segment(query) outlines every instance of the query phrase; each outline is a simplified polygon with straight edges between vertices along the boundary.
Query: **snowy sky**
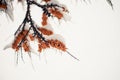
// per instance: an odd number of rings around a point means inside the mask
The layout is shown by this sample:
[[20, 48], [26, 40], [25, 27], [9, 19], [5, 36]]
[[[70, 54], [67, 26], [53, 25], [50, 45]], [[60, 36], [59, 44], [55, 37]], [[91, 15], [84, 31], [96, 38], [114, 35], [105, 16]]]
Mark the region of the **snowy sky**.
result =
[[[68, 55], [68, 54], [60, 52], [56, 50], [50, 49], [43, 52], [40, 57], [36, 56], [37, 55], [32, 54], [32, 60], [30, 60], [26, 52], [23, 54], [25, 63], [24, 64], [19, 55], [19, 63], [18, 65], [14, 64], [16, 63], [16, 59], [15, 52], [11, 49], [3, 50], [4, 46], [12, 41], [14, 33], [22, 21], [24, 17], [25, 13], [25, 9], [24, 9], [19, 5], [21, 4], [15, 4], [17, 5], [14, 10], [14, 22], [10, 21], [5, 15], [0, 13], [0, 80], [120, 80], [120, 1], [118, 0], [112, 0], [114, 5], [114, 10], [112, 10], [110, 6], [104, 1], [106, 0], [91, 0], [91, 3], [87, 2], [88, 3], [85, 3], [81, 1], [76, 2], [72, 0], [61, 0], [62, 3], [66, 4], [70, 12], [71, 20], [72, 21], [67, 22], [63, 21], [60, 23], [55, 20], [51, 21], [54, 29], [57, 34], [61, 34], [65, 39], [68, 50], [70, 52], [78, 58], [81, 60], [77, 61]], [[40, 14], [41, 12], [39, 8], [33, 6], [32, 11], [33, 17], [39, 25], [40, 19]]]

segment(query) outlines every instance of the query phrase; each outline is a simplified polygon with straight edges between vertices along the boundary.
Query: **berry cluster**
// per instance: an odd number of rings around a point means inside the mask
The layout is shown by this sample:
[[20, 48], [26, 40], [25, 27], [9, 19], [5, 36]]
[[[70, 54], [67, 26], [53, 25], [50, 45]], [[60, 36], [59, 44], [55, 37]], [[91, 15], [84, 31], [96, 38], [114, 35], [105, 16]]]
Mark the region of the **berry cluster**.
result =
[[[61, 4], [58, 2], [54, 0], [42, 0], [42, 2], [40, 3], [34, 0], [26, 0], [27, 4], [27, 9], [25, 17], [22, 23], [17, 30], [14, 35], [15, 37], [10, 47], [12, 47], [12, 49], [13, 49], [17, 52], [22, 49], [26, 52], [30, 53], [28, 54], [32, 53], [33, 48], [32, 50], [30, 43], [30, 42], [35, 41], [38, 43], [38, 54], [42, 52], [44, 50], [50, 48], [54, 48], [60, 50], [64, 52], [66, 52], [75, 59], [79, 60], [77, 58], [70, 54], [67, 50], [67, 48], [64, 42], [64, 39], [59, 35], [54, 33], [54, 31], [52, 27], [49, 22], [49, 18], [52, 17], [54, 17], [58, 19], [59, 20], [63, 20], [61, 19], [67, 20], [66, 15], [68, 12], [68, 10], [65, 5]], [[33, 19], [32, 20], [31, 13], [31, 9], [32, 5], [35, 5], [42, 9], [42, 11], [41, 24], [37, 25]], [[22, 2], [23, 4], [23, 0], [19, 0], [18, 2]], [[43, 25], [41, 26], [38, 25]]]

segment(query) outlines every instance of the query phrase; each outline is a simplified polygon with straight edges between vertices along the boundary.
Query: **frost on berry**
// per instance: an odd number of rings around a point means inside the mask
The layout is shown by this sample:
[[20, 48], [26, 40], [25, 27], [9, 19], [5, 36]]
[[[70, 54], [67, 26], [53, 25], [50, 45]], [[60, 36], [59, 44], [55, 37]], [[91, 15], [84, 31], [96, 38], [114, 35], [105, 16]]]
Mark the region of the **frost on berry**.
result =
[[[67, 51], [67, 48], [64, 40], [62, 36], [54, 33], [54, 31], [52, 27], [49, 22], [48, 23], [50, 17], [55, 18], [59, 20], [63, 20], [67, 21], [71, 19], [68, 15], [69, 11], [65, 5], [58, 2], [60, 1], [56, 0], [43, 0], [39, 1], [35, 0], [17, 0], [18, 2], [23, 4], [26, 3], [27, 7], [26, 13], [22, 23], [20, 25], [14, 34], [14, 39], [11, 44], [7, 45], [4, 49], [10, 48], [11, 47], [14, 51], [18, 52], [19, 50], [23, 50], [24, 52], [28, 52], [30, 57], [30, 53], [36, 53], [32, 47], [30, 46], [34, 46], [29, 43], [33, 42], [33, 41], [37, 43], [37, 50], [38, 54], [41, 53], [42, 53], [42, 51], [50, 48], [54, 48], [56, 49], [67, 53], [72, 57], [77, 60], [80, 60], [78, 59]], [[14, 20], [13, 13], [13, 0], [0, 0], [0, 12], [5, 12], [8, 17], [12, 20]], [[31, 11], [32, 13], [31, 7], [34, 7], [32, 6], [36, 6], [42, 10], [41, 12], [42, 14], [40, 20], [41, 18], [41, 22], [38, 23], [40, 24], [36, 24], [36, 23], [32, 18]], [[106, 0], [111, 7], [113, 8], [113, 4], [111, 0]]]
[[[31, 56], [30, 53], [34, 53], [39, 54], [43, 52], [45, 50], [50, 48], [54, 48], [60, 51], [67, 52], [68, 54], [67, 48], [65, 44], [65, 42], [62, 36], [59, 35], [54, 33], [54, 31], [51, 24], [48, 21], [50, 17], [54, 17], [58, 19], [59, 20], [63, 20], [65, 17], [65, 13], [66, 15], [68, 14], [68, 10], [66, 6], [62, 4], [61, 4], [56, 0], [42, 0], [42, 2], [41, 3], [36, 0], [26, 0], [27, 5], [27, 9], [25, 17], [23, 21], [20, 25], [17, 30], [14, 34], [14, 39], [11, 44], [6, 46], [4, 49], [12, 47], [11, 48], [16, 52], [17, 52], [21, 50], [30, 54], [28, 55]], [[36, 23], [32, 18], [32, 16], [30, 12], [32, 11], [31, 9], [32, 5], [36, 5], [38, 7], [42, 9], [42, 17], [40, 18], [41, 20], [40, 24], [36, 24]], [[12, 13], [12, 4], [8, 4], [8, 2], [0, 3], [0, 9], [4, 11], [8, 14], [11, 19], [13, 19], [12, 16], [13, 16]], [[31, 47], [34, 45], [29, 44], [32, 42], [34, 42], [32, 41], [36, 42], [37, 46], [37, 52], [39, 53], [36, 53], [34, 49]], [[23, 0], [18, 0], [18, 2], [22, 3], [26, 2]], [[44, 3], [44, 4], [42, 3], [43, 1]], [[72, 57], [74, 58], [73, 55]], [[40, 25], [42, 26], [39, 26]]]

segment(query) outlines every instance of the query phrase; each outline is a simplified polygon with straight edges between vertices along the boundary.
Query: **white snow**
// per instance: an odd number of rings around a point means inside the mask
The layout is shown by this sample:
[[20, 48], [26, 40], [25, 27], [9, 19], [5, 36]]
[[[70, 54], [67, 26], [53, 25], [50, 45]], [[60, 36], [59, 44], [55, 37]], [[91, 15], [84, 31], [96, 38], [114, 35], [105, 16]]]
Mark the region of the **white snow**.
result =
[[7, 10], [5, 10], [5, 12], [13, 22], [14, 19], [13, 12], [13, 5], [11, 0], [6, 0], [7, 4]]
[[28, 23], [27, 22], [24, 29], [26, 30], [29, 30], [30, 24]]
[[63, 19], [66, 21], [70, 21], [71, 20], [71, 16], [65, 13], [63, 13]]
[[47, 39], [45, 40], [52, 40], [50, 39], [57, 40], [58, 40], [65, 44], [65, 41], [63, 37], [59, 34], [55, 34], [48, 36], [43, 36]]
[[53, 31], [53, 29], [50, 23], [49, 23], [43, 27], [45, 28], [45, 29]]
[[12, 43], [10, 43], [6, 45], [3, 49], [4, 50], [5, 50], [12, 47]]

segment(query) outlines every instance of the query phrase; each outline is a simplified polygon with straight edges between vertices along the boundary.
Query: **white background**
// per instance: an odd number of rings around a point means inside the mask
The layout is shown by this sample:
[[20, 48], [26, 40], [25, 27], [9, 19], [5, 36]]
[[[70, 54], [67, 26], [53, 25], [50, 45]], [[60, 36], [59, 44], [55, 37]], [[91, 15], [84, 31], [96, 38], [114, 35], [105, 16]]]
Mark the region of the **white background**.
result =
[[[91, 3], [85, 3], [81, 1], [76, 2], [72, 0], [59, 0], [62, 2], [67, 5], [69, 10], [70, 10], [70, 14], [72, 18], [70, 22], [64, 22], [64, 21], [60, 24], [55, 20], [53, 21], [54, 25], [53, 28], [55, 28], [55, 32], [60, 34], [65, 38], [67, 47], [70, 52], [78, 58], [81, 60], [77, 61], [65, 53], [59, 53], [59, 51], [54, 50], [50, 49], [42, 53], [41, 54], [40, 60], [38, 56], [32, 54], [32, 65], [30, 59], [26, 53], [23, 54], [25, 63], [24, 65], [19, 55], [19, 63], [18, 65], [14, 64], [16, 63], [15, 54], [14, 50], [11, 49], [3, 50], [4, 46], [10, 42], [12, 40], [14, 32], [15, 32], [19, 25], [22, 21], [24, 17], [25, 9], [24, 9], [22, 13], [22, 6], [21, 8], [19, 3], [16, 7], [15, 5], [14, 16], [14, 22], [13, 22], [6, 18], [7, 17], [3, 14], [0, 15], [0, 80], [120, 80], [120, 1], [118, 0], [112, 0], [114, 4], [114, 10], [112, 10], [110, 6], [104, 1], [106, 0], [91, 0]], [[39, 16], [41, 12], [37, 7], [36, 9], [36, 7], [32, 9], [34, 18], [39, 25], [41, 17]]]

